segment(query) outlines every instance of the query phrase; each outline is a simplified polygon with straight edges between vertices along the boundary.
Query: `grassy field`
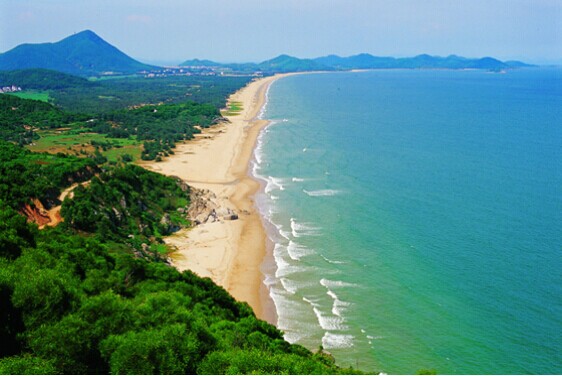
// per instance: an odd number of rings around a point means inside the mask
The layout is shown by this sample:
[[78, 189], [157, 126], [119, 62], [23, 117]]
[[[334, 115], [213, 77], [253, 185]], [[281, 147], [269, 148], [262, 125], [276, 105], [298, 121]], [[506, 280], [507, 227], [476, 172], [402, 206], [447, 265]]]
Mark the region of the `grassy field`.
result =
[[234, 102], [230, 102], [227, 104], [227, 108], [226, 110], [222, 110], [221, 113], [224, 116], [233, 116], [238, 114], [242, 111], [243, 107], [242, 106], [242, 102], [232, 101]]
[[49, 94], [47, 92], [33, 91], [20, 91], [22, 92], [9, 93], [12, 95], [25, 99], [37, 100], [45, 102], [49, 102], [50, 98]]
[[27, 147], [32, 151], [54, 153], [62, 152], [79, 156], [85, 156], [94, 153], [96, 148], [92, 143], [104, 145], [106, 150], [100, 146], [100, 152], [110, 161], [117, 161], [123, 154], [129, 154], [133, 159], [133, 161], [140, 159], [142, 143], [132, 139], [110, 138], [100, 134], [87, 132], [83, 129], [63, 128], [58, 129], [38, 131], [40, 138]]

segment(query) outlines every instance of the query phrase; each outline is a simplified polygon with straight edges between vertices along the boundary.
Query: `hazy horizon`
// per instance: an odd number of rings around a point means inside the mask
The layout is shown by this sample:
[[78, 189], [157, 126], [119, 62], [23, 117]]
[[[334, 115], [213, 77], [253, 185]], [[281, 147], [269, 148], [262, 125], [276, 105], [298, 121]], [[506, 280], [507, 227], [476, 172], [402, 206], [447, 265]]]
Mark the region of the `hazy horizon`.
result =
[[195, 58], [226, 62], [259, 62], [285, 53], [305, 59], [333, 54], [344, 56], [367, 53], [377, 56], [409, 57], [424, 53], [441, 56], [456, 55], [473, 58], [492, 56], [501, 60], [518, 60], [538, 64], [562, 64], [562, 1], [550, 0], [481, 0], [452, 2], [439, 0], [423, 1], [408, 0], [394, 1], [341, 0], [275, 1], [264, 3], [257, 0], [166, 1], [124, 0], [117, 3], [105, 0], [78, 2], [63, 0], [42, 1], [38, 0], [14, 1], [0, 0], [0, 53], [5, 52], [23, 43], [55, 42], [82, 30], [89, 29], [133, 58], [149, 63], [172, 64]]

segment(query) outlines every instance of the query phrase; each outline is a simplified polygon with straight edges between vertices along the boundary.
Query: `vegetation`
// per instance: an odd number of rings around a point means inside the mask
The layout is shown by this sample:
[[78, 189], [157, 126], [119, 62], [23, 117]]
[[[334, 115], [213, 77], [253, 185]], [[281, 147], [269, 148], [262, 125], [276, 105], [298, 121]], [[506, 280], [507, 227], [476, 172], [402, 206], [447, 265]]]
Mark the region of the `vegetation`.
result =
[[34, 139], [33, 143], [27, 147], [29, 150], [38, 152], [61, 153], [73, 154], [82, 157], [92, 156], [98, 150], [109, 162], [117, 162], [121, 160], [123, 156], [127, 155], [125, 162], [130, 162], [140, 159], [142, 144], [133, 137], [127, 138], [112, 138], [102, 134], [95, 133], [89, 128], [61, 128], [36, 131], [38, 139]]
[[79, 230], [100, 234], [104, 239], [111, 238], [126, 238], [132, 235], [155, 236], [160, 239], [162, 235], [168, 235], [189, 222], [178, 215], [176, 209], [185, 207], [189, 204], [188, 188], [185, 184], [134, 165], [119, 165], [111, 168], [91, 180], [88, 186], [81, 186], [75, 189], [73, 199], [66, 198], [63, 203], [61, 212], [66, 221], [66, 225]]
[[140, 141], [145, 141], [141, 159], [152, 160], [171, 152], [176, 142], [191, 139], [194, 133], [199, 133], [201, 128], [208, 127], [220, 118], [220, 113], [214, 106], [207, 104], [199, 104], [192, 101], [179, 104], [161, 105], [150, 105], [131, 110], [122, 110], [101, 116], [99, 120], [91, 129], [97, 133], [102, 133], [115, 138], [126, 138], [134, 136]]
[[21, 69], [9, 71], [0, 71], [0, 86], [7, 86], [15, 85], [21, 87], [25, 90], [58, 90], [67, 88], [76, 87], [88, 88], [96, 85], [87, 79], [48, 69], [37, 68], [33, 69]]
[[40, 101], [49, 103], [48, 102], [50, 101], [50, 97], [48, 92], [32, 91], [20, 91], [22, 92], [17, 92], [11, 93], [9, 94], [23, 99], [28, 99]]
[[[199, 80], [175, 80], [153, 81], [145, 79], [137, 80], [112, 80], [86, 90], [81, 86], [47, 92], [57, 101], [60, 95], [71, 95], [75, 103], [83, 103], [73, 108], [88, 108], [87, 102], [97, 109], [95, 113], [89, 115], [65, 110], [48, 103], [23, 99], [10, 95], [0, 95], [0, 139], [11, 141], [24, 145], [34, 143], [29, 148], [35, 151], [62, 152], [82, 156], [94, 156], [97, 151], [112, 162], [120, 161], [123, 155], [127, 155], [126, 159], [138, 159], [153, 160], [171, 154], [176, 142], [191, 139], [197, 133], [221, 119], [219, 108], [223, 106], [227, 95], [246, 80], [229, 80], [202, 90], [200, 85], [191, 84]], [[100, 111], [100, 103], [108, 100], [116, 103], [121, 96], [128, 98], [130, 104], [155, 95], [160, 93], [167, 101], [156, 104], [137, 104], [106, 112]], [[214, 98], [214, 103], [202, 103], [186, 100], [185, 89], [203, 98]], [[110, 96], [99, 95], [94, 99], [91, 92], [96, 93], [96, 89], [110, 90], [114, 95]], [[175, 102], [172, 97], [182, 91], [182, 102]], [[125, 92], [113, 91], [115, 87], [127, 88]], [[159, 85], [173, 88], [159, 92]], [[200, 78], [206, 82], [219, 82], [206, 79]], [[90, 93], [87, 99], [83, 93]]]
[[242, 103], [240, 102], [232, 101], [234, 102], [229, 102], [227, 105], [227, 109], [223, 111], [222, 110], [222, 115], [225, 116], [233, 116], [239, 114], [242, 110]]
[[[276, 328], [256, 318], [247, 304], [237, 302], [224, 290], [207, 279], [202, 279], [187, 271], [182, 273], [163, 263], [136, 258], [126, 253], [115, 251], [115, 247], [90, 237], [77, 236], [57, 229], [38, 232], [35, 227], [19, 221], [20, 233], [7, 235], [15, 244], [0, 257], [0, 295], [3, 307], [1, 324], [0, 373], [97, 374], [111, 373], [116, 374], [259, 373], [321, 374], [354, 372], [336, 367], [328, 355], [312, 353], [300, 346], [286, 343]], [[0, 216], [17, 222], [18, 214], [1, 205]], [[0, 240], [6, 237], [6, 229], [0, 226]]]
[[29, 143], [38, 138], [35, 129], [55, 128], [63, 124], [70, 124], [79, 121], [87, 120], [87, 116], [65, 112], [47, 103], [41, 101], [24, 99], [12, 95], [0, 94], [0, 139], [8, 141], [12, 141], [24, 145]]
[[55, 104], [68, 111], [94, 114], [111, 112], [141, 105], [165, 103], [170, 104], [191, 101], [199, 103], [211, 104], [218, 109], [225, 107], [226, 98], [232, 93], [250, 81], [250, 77], [185, 76], [172, 76], [168, 77], [156, 77], [152, 78], [134, 77], [97, 81], [86, 90], [80, 86], [75, 86], [62, 90], [51, 90], [49, 93]]
[[31, 198], [39, 198], [48, 208], [57, 202], [61, 190], [75, 182], [88, 180], [97, 171], [97, 167], [92, 159], [82, 159], [62, 154], [56, 155], [32, 153], [11, 143], [0, 141], [0, 200], [18, 211], [24, 204], [29, 203]]

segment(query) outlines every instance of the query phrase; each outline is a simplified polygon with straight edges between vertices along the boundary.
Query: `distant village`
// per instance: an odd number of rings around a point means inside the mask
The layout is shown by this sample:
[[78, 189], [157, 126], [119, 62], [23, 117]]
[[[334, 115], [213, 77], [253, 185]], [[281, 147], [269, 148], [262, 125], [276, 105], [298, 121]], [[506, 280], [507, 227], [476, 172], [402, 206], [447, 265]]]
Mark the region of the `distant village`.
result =
[[173, 67], [165, 67], [160, 70], [154, 71], [141, 71], [140, 74], [147, 78], [177, 76], [247, 76], [260, 77], [264, 74], [260, 71], [241, 72], [235, 71], [228, 67], [214, 66], [192, 66], [182, 67], [177, 66]]
[[10, 93], [15, 92], [22, 91], [22, 88], [14, 85], [10, 86], [8, 86], [0, 87], [0, 93]]

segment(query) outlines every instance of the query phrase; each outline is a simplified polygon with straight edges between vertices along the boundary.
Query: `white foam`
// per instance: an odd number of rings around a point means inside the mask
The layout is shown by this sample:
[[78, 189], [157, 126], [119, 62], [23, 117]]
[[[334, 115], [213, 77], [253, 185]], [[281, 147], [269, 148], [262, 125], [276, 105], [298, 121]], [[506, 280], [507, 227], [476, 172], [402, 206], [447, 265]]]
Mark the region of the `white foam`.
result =
[[300, 261], [301, 258], [310, 255], [314, 253], [314, 251], [304, 246], [290, 240], [287, 249], [289, 256], [295, 261]]
[[320, 235], [320, 228], [312, 225], [308, 223], [299, 223], [293, 218], [290, 219], [291, 226], [291, 230], [293, 237], [298, 238], [302, 236], [316, 236]]
[[323, 259], [329, 263], [334, 264], [344, 264], [347, 262], [334, 260], [329, 259], [322, 254], [319, 255], [323, 258]]
[[335, 316], [342, 317], [343, 314], [347, 307], [348, 307], [352, 304], [345, 302], [339, 299], [337, 295], [332, 291], [328, 289], [327, 294], [333, 299], [332, 312]]
[[281, 236], [288, 240], [290, 240], [290, 237], [291, 233], [287, 231], [279, 229], [279, 232]]
[[292, 264], [285, 258], [287, 254], [286, 246], [282, 244], [275, 244], [273, 254], [277, 268], [275, 275], [278, 278], [285, 277], [291, 274], [307, 271], [308, 268], [301, 266]]
[[308, 196], [313, 197], [319, 197], [334, 196], [340, 193], [340, 191], [339, 190], [329, 189], [320, 190], [308, 191], [304, 189], [303, 188], [303, 192], [307, 194]]
[[286, 278], [281, 277], [280, 279], [279, 279], [283, 287], [286, 291], [292, 295], [296, 294], [298, 287], [295, 282]]
[[292, 180], [294, 182], [303, 182], [306, 180], [302, 178], [293, 177]]
[[345, 330], [349, 328], [344, 324], [345, 320], [339, 316], [333, 316], [328, 314], [321, 311], [319, 304], [303, 296], [303, 300], [311, 305], [314, 312], [317, 318], [318, 322], [322, 329], [335, 331], [336, 330]]
[[277, 189], [282, 191], [285, 189], [283, 185], [284, 179], [280, 178], [277, 178], [270, 176], [266, 179], [267, 183], [265, 189], [265, 193], [270, 193], [272, 190]]
[[345, 334], [341, 334], [326, 332], [322, 339], [322, 345], [325, 349], [329, 349], [348, 348], [353, 347], [353, 343], [354, 337], [353, 335]]
[[328, 289], [330, 289], [334, 287], [357, 287], [357, 285], [352, 283], [344, 282], [345, 281], [330, 280], [323, 278], [320, 280], [320, 284]]
[[269, 92], [270, 88], [273, 83], [271, 83], [267, 88], [264, 97], [265, 97], [264, 104], [263, 104], [257, 117], [259, 119], [263, 119], [265, 115], [266, 110], [269, 103]]

